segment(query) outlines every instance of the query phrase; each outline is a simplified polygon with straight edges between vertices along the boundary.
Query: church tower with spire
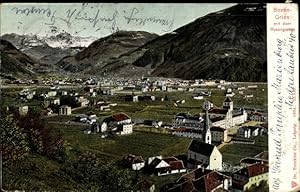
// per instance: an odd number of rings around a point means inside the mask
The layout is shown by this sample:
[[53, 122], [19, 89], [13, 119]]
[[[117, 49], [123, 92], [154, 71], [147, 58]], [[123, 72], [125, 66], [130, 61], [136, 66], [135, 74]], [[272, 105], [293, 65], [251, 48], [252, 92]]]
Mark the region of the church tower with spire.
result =
[[211, 103], [209, 101], [205, 101], [203, 105], [203, 109], [206, 111], [205, 118], [205, 135], [204, 142], [210, 144], [211, 144], [212, 136], [211, 137], [210, 125], [210, 121], [209, 117], [208, 112], [211, 108]]
[[227, 109], [226, 120], [225, 119], [226, 123], [225, 128], [228, 128], [233, 126], [234, 125], [233, 120], [233, 102], [231, 98], [230, 97], [226, 97], [223, 102], [223, 108], [226, 109]]

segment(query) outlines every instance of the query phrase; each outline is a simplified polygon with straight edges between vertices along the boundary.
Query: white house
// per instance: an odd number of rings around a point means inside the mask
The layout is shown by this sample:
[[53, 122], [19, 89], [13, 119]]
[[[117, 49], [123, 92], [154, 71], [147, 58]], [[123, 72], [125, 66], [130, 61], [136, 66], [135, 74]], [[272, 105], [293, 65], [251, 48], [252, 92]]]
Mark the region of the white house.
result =
[[30, 108], [26, 105], [27, 106], [22, 106], [18, 107], [19, 113], [21, 115], [26, 115], [28, 113], [29, 109]]
[[132, 169], [133, 170], [137, 170], [135, 171], [142, 169], [145, 165], [145, 161], [142, 156], [138, 156], [131, 154], [129, 154], [125, 156], [122, 161], [123, 161], [123, 164], [127, 167], [131, 167]]
[[57, 95], [57, 91], [48, 91], [47, 95], [50, 97], [53, 97]]
[[138, 97], [139, 98], [137, 95], [135, 96], [133, 96], [133, 102], [138, 102], [139, 101]]
[[72, 112], [71, 107], [66, 105], [64, 105], [60, 107], [59, 111], [59, 115], [70, 115]]
[[131, 134], [133, 131], [133, 124], [122, 124], [120, 130], [120, 134], [122, 135]]
[[100, 131], [102, 133], [107, 131], [107, 124], [108, 123], [104, 122], [101, 124]]
[[203, 167], [207, 169], [216, 170], [222, 170], [222, 155], [216, 146], [202, 142], [198, 140], [193, 140], [189, 146], [188, 151], [188, 162], [190, 165], [190, 167]]
[[200, 95], [197, 95], [193, 97], [193, 99], [198, 100], [202, 100], [204, 97]]
[[178, 160], [178, 159], [174, 157], [162, 158], [162, 156], [157, 156], [155, 157], [151, 157], [148, 159], [148, 163], [146, 167], [146, 168], [149, 172], [150, 173], [154, 173], [160, 176], [178, 173], [182, 173], [186, 172], [186, 168], [185, 168], [182, 160]]
[[133, 131], [133, 124], [131, 118], [127, 115], [123, 113], [117, 113], [119, 114], [115, 114], [103, 120], [103, 122], [107, 123], [107, 126], [113, 128], [117, 128], [119, 134], [123, 135], [126, 134], [131, 134]]
[[57, 98], [50, 100], [50, 104], [59, 105], [60, 105], [60, 98]]

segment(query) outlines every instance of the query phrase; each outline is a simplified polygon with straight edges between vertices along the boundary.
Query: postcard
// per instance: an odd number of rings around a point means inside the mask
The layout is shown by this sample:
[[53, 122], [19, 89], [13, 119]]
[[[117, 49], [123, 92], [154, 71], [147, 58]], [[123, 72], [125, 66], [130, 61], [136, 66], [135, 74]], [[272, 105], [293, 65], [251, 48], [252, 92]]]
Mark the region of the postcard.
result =
[[164, 192], [183, 191], [227, 191], [238, 192], [277, 191], [282, 192], [299, 190], [300, 185], [299, 100], [299, 37], [298, 4], [291, 3], [144, 3], [2, 3], [1, 8], [0, 48], [1, 54], [0, 82], [1, 86], [1, 154], [0, 183], [2, 191], [101, 191], [105, 192], [158, 191]]

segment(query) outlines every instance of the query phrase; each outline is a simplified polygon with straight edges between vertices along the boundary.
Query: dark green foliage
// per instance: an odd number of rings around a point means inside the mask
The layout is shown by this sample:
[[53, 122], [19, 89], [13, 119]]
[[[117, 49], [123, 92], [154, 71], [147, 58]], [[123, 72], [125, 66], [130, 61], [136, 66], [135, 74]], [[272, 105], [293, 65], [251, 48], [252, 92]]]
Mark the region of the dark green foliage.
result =
[[32, 151], [49, 157], [54, 159], [58, 159], [63, 162], [64, 158], [64, 140], [59, 136], [52, 133], [50, 128], [46, 126], [42, 118], [41, 117], [41, 113], [39, 108], [33, 108], [29, 110], [29, 112], [24, 116], [16, 116], [17, 121], [18, 119], [17, 125], [23, 128], [25, 133], [27, 133], [27, 139], [30, 147]]
[[60, 101], [61, 105], [67, 105], [73, 107], [71, 108], [77, 107], [79, 106], [74, 97], [67, 95], [66, 96], [62, 96], [60, 97]]
[[75, 161], [68, 161], [62, 170], [73, 178], [73, 180], [80, 184], [83, 188], [98, 191], [104, 192], [108, 192], [112, 191], [116, 192], [120, 191], [121, 192], [131, 191], [132, 187], [133, 176], [128, 170], [120, 169], [113, 164], [101, 165], [100, 166], [99, 161], [93, 153], [89, 152], [85, 152], [78, 157]]
[[59, 110], [60, 106], [56, 104], [50, 104], [48, 107], [52, 109], [53, 113], [59, 113]]
[[2, 159], [4, 164], [9, 163], [15, 162], [15, 161], [23, 159], [26, 155], [28, 155], [29, 150], [28, 144], [26, 140], [26, 134], [24, 133], [22, 128], [18, 127], [10, 116], [5, 116], [2, 114], [0, 121], [1, 144], [1, 149]]

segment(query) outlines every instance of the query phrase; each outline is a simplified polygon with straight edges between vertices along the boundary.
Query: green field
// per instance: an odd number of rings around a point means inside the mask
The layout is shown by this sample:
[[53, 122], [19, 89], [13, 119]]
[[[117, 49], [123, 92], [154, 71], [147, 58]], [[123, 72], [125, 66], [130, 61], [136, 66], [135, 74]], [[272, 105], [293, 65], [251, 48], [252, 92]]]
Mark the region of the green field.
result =
[[108, 138], [102, 139], [99, 134], [95, 134], [87, 135], [83, 134], [82, 127], [78, 126], [68, 125], [52, 125], [51, 125], [55, 131], [62, 134], [64, 139], [69, 143], [71, 148], [76, 148], [81, 151], [90, 151], [98, 155], [98, 157], [104, 160], [110, 159], [116, 160], [121, 158], [129, 153], [138, 155], [142, 155], [144, 158], [157, 155], [169, 156], [182, 154], [186, 153], [191, 139], [173, 136], [171, 135], [154, 133], [144, 132], [134, 132], [133, 134], [120, 136], [116, 136], [112, 138]]
[[256, 137], [250, 138], [256, 141], [254, 145], [238, 144], [228, 144], [224, 146], [220, 149], [220, 153], [221, 152], [223, 157], [223, 161], [226, 163], [231, 163], [229, 164], [235, 165], [239, 164], [240, 160], [243, 158], [248, 157], [252, 157], [263, 151], [267, 151], [268, 149], [268, 137], [266, 136], [262, 136], [260, 137]]

